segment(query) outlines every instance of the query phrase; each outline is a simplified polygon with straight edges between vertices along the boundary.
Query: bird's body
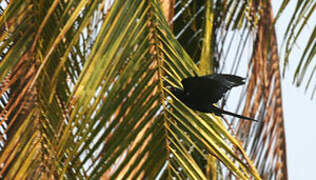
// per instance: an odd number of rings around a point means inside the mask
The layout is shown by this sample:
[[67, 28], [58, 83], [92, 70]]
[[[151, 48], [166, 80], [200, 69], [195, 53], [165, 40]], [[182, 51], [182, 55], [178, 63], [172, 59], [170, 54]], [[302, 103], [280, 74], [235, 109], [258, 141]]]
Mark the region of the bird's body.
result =
[[181, 101], [189, 107], [194, 110], [206, 113], [213, 113], [219, 116], [222, 116], [222, 114], [225, 114], [237, 117], [243, 119], [251, 120], [255, 121], [257, 120], [220, 109], [213, 105], [215, 103], [222, 98], [227, 91], [234, 87], [245, 84], [244, 78], [238, 76], [226, 74], [212, 74], [204, 76], [196, 77], [189, 77], [182, 80], [181, 82], [183, 86], [183, 90], [173, 87], [171, 88], [171, 92]]

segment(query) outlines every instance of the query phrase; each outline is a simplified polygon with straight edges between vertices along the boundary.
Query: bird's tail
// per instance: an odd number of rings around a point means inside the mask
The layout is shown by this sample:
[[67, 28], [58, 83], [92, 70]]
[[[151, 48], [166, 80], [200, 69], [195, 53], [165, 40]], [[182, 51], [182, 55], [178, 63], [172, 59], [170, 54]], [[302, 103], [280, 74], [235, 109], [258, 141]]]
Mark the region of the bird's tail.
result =
[[259, 121], [252, 118], [240, 115], [236, 114], [235, 113], [223, 110], [221, 110], [223, 114], [226, 114], [231, 116], [238, 117], [238, 118], [247, 120], [259, 122]]

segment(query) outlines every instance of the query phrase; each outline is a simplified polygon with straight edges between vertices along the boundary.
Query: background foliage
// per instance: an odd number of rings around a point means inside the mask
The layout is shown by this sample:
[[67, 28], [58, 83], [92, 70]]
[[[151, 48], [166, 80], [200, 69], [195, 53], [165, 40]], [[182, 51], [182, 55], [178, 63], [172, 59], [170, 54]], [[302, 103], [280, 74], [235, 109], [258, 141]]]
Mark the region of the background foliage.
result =
[[[0, 121], [1, 125], [0, 150], [0, 176], [7, 179], [41, 179], [134, 178], [143, 178], [212, 179], [222, 178], [287, 179], [285, 138], [283, 124], [280, 73], [277, 44], [273, 26], [275, 21], [270, 2], [252, 1], [169, 1], [145, 0], [87, 1], [83, 0], [63, 1], [19, 1], [1, 3], [0, 34]], [[261, 119], [263, 123], [254, 124], [244, 121], [227, 121], [215, 116], [192, 111], [179, 101], [168, 91], [167, 86], [180, 86], [180, 79], [197, 74], [201, 75], [216, 72], [222, 72], [226, 63], [231, 67], [231, 73], [235, 73], [241, 67], [242, 52], [246, 50], [246, 41], [250, 41], [252, 54], [247, 65], [249, 81], [241, 96], [239, 108], [243, 107], [243, 114]], [[316, 3], [311, 1], [300, 1], [288, 27], [286, 51], [289, 55], [299, 33], [295, 30], [303, 28]], [[313, 50], [315, 33], [313, 33], [301, 59], [303, 67], [298, 67], [296, 78], [302, 79], [310, 61], [315, 54]], [[234, 38], [231, 33], [239, 32], [244, 38], [240, 41], [234, 63], [228, 63], [226, 55], [232, 52], [229, 45]], [[276, 16], [277, 18], [289, 2], [285, 1]]]

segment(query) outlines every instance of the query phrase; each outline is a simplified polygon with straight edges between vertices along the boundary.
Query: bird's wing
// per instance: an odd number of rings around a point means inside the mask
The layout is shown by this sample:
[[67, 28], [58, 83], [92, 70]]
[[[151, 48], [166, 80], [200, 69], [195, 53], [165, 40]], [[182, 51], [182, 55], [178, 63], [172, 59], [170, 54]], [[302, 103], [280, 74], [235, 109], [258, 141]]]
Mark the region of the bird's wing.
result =
[[232, 88], [236, 86], [238, 86], [244, 84], [244, 78], [238, 76], [226, 74], [210, 74], [212, 75], [208, 75], [199, 77], [190, 77], [182, 80], [181, 82], [183, 86], [185, 92], [190, 93], [190, 95], [196, 98], [201, 102], [210, 103], [215, 103], [224, 96], [225, 93]]

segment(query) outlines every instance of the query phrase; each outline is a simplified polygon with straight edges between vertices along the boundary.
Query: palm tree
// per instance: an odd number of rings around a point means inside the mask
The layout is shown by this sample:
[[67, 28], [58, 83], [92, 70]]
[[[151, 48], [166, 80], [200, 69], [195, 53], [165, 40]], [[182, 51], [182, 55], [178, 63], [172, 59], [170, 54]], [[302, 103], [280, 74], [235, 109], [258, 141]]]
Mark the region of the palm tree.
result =
[[[1, 2], [0, 26], [1, 30], [0, 85], [0, 120], [1, 124], [0, 177], [7, 179], [85, 179], [93, 178], [114, 179], [146, 178], [209, 179], [225, 178], [256, 179], [287, 179], [285, 138], [284, 134], [278, 52], [274, 28], [275, 21], [271, 9], [271, 2], [252, 1], [248, 2], [226, 1], [170, 1], [146, 0], [86, 1], [82, 0], [64, 1], [29, 1], [19, 0], [12, 2]], [[222, 71], [229, 51], [230, 32], [240, 31], [243, 37], [252, 37], [252, 54], [249, 64], [247, 88], [243, 90], [240, 102], [245, 115], [255, 116], [265, 122], [257, 124], [242, 121], [224, 120], [214, 115], [195, 112], [174, 98], [165, 86], [180, 86], [180, 79], [196, 74], [200, 75]], [[301, 16], [312, 11], [316, 3], [304, 1], [303, 5], [298, 7]], [[296, 21], [289, 25], [287, 37], [289, 40], [297, 37], [293, 32], [302, 19], [294, 17]], [[238, 46], [240, 54], [245, 48], [245, 41], [241, 40]], [[285, 0], [277, 14], [277, 18], [287, 4]], [[302, 62], [310, 60], [315, 55], [311, 53], [307, 60], [302, 57]], [[232, 65], [232, 72], [241, 67]], [[312, 46], [312, 41], [306, 48], [306, 53]], [[236, 65], [241, 58], [235, 59]], [[288, 48], [293, 46], [289, 41]]]

